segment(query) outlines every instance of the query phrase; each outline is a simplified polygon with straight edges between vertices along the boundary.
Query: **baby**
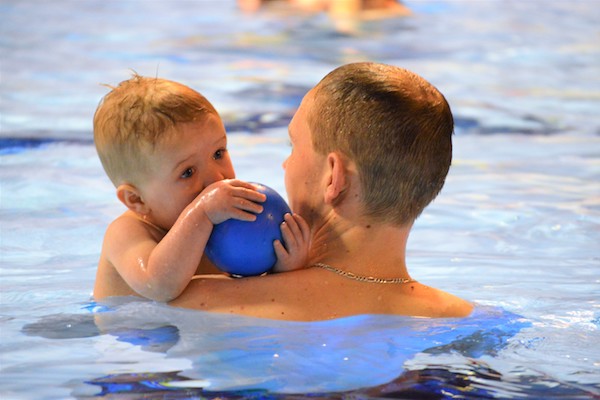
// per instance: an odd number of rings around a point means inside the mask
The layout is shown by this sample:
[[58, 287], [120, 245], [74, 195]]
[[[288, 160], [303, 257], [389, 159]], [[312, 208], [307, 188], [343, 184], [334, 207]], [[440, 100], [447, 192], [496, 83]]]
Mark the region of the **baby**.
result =
[[[111, 223], [106, 231], [96, 277], [94, 297], [99, 299], [111, 296], [137, 295], [164, 302], [174, 299], [184, 290], [194, 275], [220, 272], [203, 254], [214, 225], [232, 218], [252, 222], [261, 211], [266, 197], [251, 184], [236, 179], [228, 151], [225, 128], [217, 112], [207, 99], [189, 87], [169, 80], [135, 76], [121, 83], [105, 96], [97, 108], [94, 118], [94, 139], [99, 157], [108, 176], [116, 188], [117, 197], [128, 209]], [[309, 228], [301, 216], [286, 214], [281, 230], [284, 244], [275, 240], [274, 247], [277, 258], [274, 272], [288, 271], [305, 266], [308, 252]]]

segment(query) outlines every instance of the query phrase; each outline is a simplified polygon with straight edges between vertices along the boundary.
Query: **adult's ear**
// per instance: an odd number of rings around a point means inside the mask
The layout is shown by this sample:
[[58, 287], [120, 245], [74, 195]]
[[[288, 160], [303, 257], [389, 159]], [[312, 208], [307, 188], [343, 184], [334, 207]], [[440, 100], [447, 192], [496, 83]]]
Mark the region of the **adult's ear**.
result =
[[129, 184], [122, 184], [117, 187], [117, 197], [128, 209], [141, 216], [148, 214], [149, 210], [146, 204], [143, 200], [140, 193], [138, 188], [133, 185]]
[[342, 200], [347, 192], [350, 182], [349, 172], [348, 167], [349, 161], [347, 158], [336, 152], [330, 152], [327, 156], [328, 179], [325, 194], [325, 204], [335, 204]]

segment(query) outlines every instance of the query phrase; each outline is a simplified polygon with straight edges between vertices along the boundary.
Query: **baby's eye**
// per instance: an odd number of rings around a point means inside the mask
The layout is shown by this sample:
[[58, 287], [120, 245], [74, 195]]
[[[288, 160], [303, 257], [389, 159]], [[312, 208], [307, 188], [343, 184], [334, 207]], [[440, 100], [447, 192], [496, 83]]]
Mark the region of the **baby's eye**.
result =
[[213, 159], [218, 160], [223, 158], [225, 153], [228, 150], [224, 149], [220, 149], [216, 151], [213, 156]]
[[195, 172], [193, 168], [189, 167], [191, 168], [188, 168], [182, 173], [181, 178], [186, 179], [191, 177], [194, 173]]

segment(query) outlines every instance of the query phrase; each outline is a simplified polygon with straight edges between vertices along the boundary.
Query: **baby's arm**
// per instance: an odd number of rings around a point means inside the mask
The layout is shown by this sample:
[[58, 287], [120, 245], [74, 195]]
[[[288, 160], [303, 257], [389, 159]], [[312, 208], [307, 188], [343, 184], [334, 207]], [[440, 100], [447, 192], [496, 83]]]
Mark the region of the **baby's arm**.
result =
[[309, 246], [310, 246], [310, 230], [308, 224], [299, 214], [285, 214], [285, 219], [281, 226], [284, 245], [278, 239], [274, 243], [274, 247], [277, 257], [277, 261], [273, 271], [276, 272], [284, 272], [299, 269], [307, 266]]
[[185, 208], [170, 230], [161, 238], [154, 238], [148, 233], [144, 234], [140, 229], [155, 229], [143, 226], [130, 233], [137, 235], [137, 239], [129, 239], [130, 235], [122, 235], [121, 239], [129, 242], [128, 246], [118, 253], [112, 252], [112, 263], [129, 286], [142, 296], [159, 301], [168, 301], [178, 296], [186, 287], [195, 273], [214, 225], [231, 218], [247, 221], [256, 220], [256, 213], [262, 212], [263, 208], [259, 203], [265, 201], [266, 197], [255, 190], [254, 186], [248, 183], [236, 180], [225, 180], [213, 183], [200, 193], [192, 203]]

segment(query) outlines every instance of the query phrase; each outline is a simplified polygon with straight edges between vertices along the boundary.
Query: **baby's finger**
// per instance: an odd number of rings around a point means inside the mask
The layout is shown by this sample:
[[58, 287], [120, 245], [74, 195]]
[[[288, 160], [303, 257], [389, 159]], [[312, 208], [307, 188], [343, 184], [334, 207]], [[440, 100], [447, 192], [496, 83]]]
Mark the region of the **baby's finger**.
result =
[[299, 227], [302, 234], [303, 239], [307, 241], [310, 237], [310, 228], [308, 224], [304, 218], [300, 215], [296, 213], [293, 214], [294, 219]]
[[264, 202], [266, 199], [266, 195], [262, 193], [258, 192], [258, 186], [247, 182], [235, 179], [226, 179], [214, 184], [219, 184], [223, 186], [227, 187], [228, 196], [245, 198], [257, 202]]
[[277, 259], [281, 261], [285, 260], [288, 256], [288, 253], [286, 249], [283, 245], [280, 240], [276, 240], [273, 242], [273, 246], [276, 254]]
[[231, 207], [238, 210], [249, 212], [256, 214], [260, 214], [265, 209], [261, 204], [242, 198], [238, 197], [232, 199]]
[[256, 191], [258, 190], [258, 186], [254, 184], [244, 181], [237, 179], [228, 179], [223, 181], [230, 185], [235, 187], [244, 188]]
[[295, 236], [291, 230], [289, 225], [287, 222], [283, 222], [280, 227], [281, 232], [282, 234], [283, 242], [288, 251], [297, 246], [297, 240]]
[[293, 236], [294, 241], [298, 241], [297, 240], [302, 238], [303, 237], [302, 232], [296, 220], [291, 214], [287, 213], [284, 215], [285, 224]]
[[247, 221], [251, 222], [256, 220], [257, 219], [257, 215], [256, 214], [261, 212], [248, 212], [241, 209], [235, 208], [233, 208], [229, 213], [229, 219], [235, 219], [243, 221]]
[[262, 203], [262, 202], [266, 201], [266, 195], [257, 191], [253, 188], [241, 187], [233, 187], [233, 196], [249, 200], [254, 202], [258, 202]]

